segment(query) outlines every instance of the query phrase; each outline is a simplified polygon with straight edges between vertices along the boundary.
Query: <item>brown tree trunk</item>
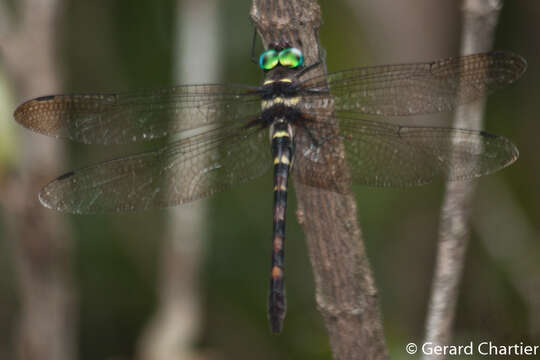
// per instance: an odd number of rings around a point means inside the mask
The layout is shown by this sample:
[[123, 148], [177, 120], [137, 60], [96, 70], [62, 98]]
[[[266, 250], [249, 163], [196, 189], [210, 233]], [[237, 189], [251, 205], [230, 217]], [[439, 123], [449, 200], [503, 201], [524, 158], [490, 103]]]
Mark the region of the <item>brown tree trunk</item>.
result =
[[[62, 158], [62, 149], [57, 141], [17, 128], [18, 142], [13, 167], [1, 170], [0, 188], [2, 209], [8, 229], [8, 240], [12, 248], [21, 306], [15, 336], [15, 358], [27, 360], [69, 360], [75, 358], [77, 314], [70, 271], [71, 265], [71, 244], [66, 224], [62, 216], [41, 206], [37, 198], [38, 190], [58, 172]], [[2, 62], [15, 91], [17, 102], [48, 93], [58, 92], [60, 88], [59, 72], [56, 66], [56, 25], [61, 1], [51, 0], [22, 0], [16, 2], [18, 18], [11, 17], [7, 9], [0, 5], [0, 21], [2, 25], [0, 36]]]
[[[353, 194], [349, 191], [344, 195], [304, 186], [294, 180], [298, 204], [297, 217], [305, 232], [316, 285], [316, 300], [329, 334], [330, 342], [334, 358], [339, 360], [376, 359], [387, 359], [387, 353], [378, 306], [377, 293], [357, 220], [356, 205]], [[271, 42], [284, 41], [302, 50], [306, 65], [313, 64], [320, 60], [318, 30], [321, 23], [321, 13], [316, 1], [306, 0], [289, 1], [285, 0], [254, 0], [251, 9], [251, 16], [265, 47]], [[340, 164], [336, 178], [348, 178], [348, 171], [345, 164]], [[321, 74], [326, 70], [321, 65], [318, 69], [310, 71], [310, 76]]]

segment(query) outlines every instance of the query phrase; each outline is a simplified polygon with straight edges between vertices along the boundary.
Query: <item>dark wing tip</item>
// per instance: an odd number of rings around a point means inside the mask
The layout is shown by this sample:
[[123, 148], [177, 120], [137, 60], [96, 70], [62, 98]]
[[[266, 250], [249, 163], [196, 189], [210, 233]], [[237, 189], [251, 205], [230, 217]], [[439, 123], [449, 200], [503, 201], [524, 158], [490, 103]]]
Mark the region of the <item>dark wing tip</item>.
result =
[[45, 96], [39, 97], [26, 101], [17, 107], [14, 112], [14, 119], [23, 126], [35, 132], [53, 136], [57, 136], [57, 132], [61, 124], [58, 117], [47, 116], [47, 109], [51, 108], [53, 103], [57, 102], [58, 95], [49, 95]]
[[47, 96], [43, 96], [35, 98], [34, 100], [38, 102], [51, 100], [55, 98], [55, 95], [45, 95]]
[[76, 213], [73, 209], [69, 207], [60, 195], [56, 190], [61, 182], [66, 180], [75, 175], [75, 172], [71, 171], [58, 177], [50, 182], [43, 188], [41, 190], [38, 195], [38, 198], [41, 204], [45, 207], [59, 212]]
[[488, 132], [482, 130], [481, 132], [480, 130], [480, 135], [484, 137], [492, 139], [496, 139], [500, 137], [497, 135], [492, 134]]
[[488, 172], [488, 174], [498, 171], [509, 166], [515, 162], [519, 157], [519, 150], [515, 144], [504, 136], [495, 135], [481, 130], [480, 135], [486, 138], [492, 139], [492, 141], [499, 144], [497, 147], [504, 150], [504, 156], [501, 156], [501, 161], [498, 168], [495, 168]]
[[32, 99], [27, 101], [26, 101], [19, 105], [15, 110], [13, 115], [15, 120], [22, 125], [26, 127], [28, 127], [26, 122], [27, 116], [26, 117], [27, 114], [30, 110], [32, 103], [33, 103], [38, 99]]
[[58, 209], [53, 201], [51, 201], [52, 198], [50, 193], [47, 189], [48, 185], [42, 189], [38, 194], [38, 198], [41, 204], [45, 207], [52, 210], [56, 210], [59, 211], [59, 209]]
[[59, 180], [58, 181], [66, 179], [73, 176], [74, 174], [75, 176], [75, 172], [73, 171], [69, 171], [71, 172], [68, 172], [62, 175], [55, 179], [55, 180]]
[[65, 137], [85, 143], [84, 139], [79, 139], [72, 133], [70, 128], [82, 115], [89, 114], [99, 114], [109, 110], [116, 105], [117, 98], [117, 94], [68, 94], [66, 95], [48, 95], [35, 98], [27, 101], [18, 106], [14, 112], [14, 117], [17, 122], [23, 126], [35, 132], [55, 137]]
[[516, 161], [519, 157], [519, 150], [516, 145], [506, 138], [503, 138], [505, 141], [509, 149], [509, 154], [511, 155], [509, 159], [505, 165], [503, 166], [505, 167], [510, 165]]
[[510, 51], [504, 50], [497, 50], [490, 53], [498, 60], [500, 60], [511, 73], [513, 77], [510, 82], [513, 82], [519, 79], [524, 74], [528, 67], [527, 60], [522, 56], [516, 53]]

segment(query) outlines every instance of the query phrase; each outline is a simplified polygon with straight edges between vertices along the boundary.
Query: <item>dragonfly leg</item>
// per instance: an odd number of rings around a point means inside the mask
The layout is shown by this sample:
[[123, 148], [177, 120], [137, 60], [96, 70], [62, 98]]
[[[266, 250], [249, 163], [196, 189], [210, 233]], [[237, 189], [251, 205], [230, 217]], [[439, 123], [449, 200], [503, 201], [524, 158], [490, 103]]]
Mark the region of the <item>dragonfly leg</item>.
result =
[[300, 78], [303, 75], [311, 70], [315, 69], [317, 67], [323, 63], [321, 62], [323, 61], [319, 60], [318, 61], [305, 67], [304, 67], [295, 74], [296, 78]]

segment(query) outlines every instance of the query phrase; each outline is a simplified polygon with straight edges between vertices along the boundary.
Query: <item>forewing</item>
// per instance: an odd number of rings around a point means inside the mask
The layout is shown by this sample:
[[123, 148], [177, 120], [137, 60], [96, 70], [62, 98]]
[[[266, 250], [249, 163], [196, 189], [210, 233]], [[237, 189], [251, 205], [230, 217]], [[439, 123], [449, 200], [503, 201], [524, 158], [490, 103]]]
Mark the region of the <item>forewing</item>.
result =
[[250, 115], [256, 115], [260, 110], [260, 97], [256, 88], [239, 85], [190, 85], [156, 90], [145, 90], [114, 94], [82, 94], [45, 96], [25, 102], [16, 109], [14, 116], [19, 123], [36, 132], [57, 137], [62, 137], [88, 144], [120, 144], [161, 138], [174, 133], [211, 125], [233, 123]]
[[159, 150], [109, 161], [74, 171], [61, 176], [47, 185], [40, 193], [40, 200], [45, 206], [55, 210], [79, 214], [136, 211], [172, 206], [203, 198], [236, 184], [245, 182], [264, 174], [271, 166], [270, 152], [268, 148], [268, 140], [265, 132], [258, 128], [249, 129], [233, 127], [229, 129], [221, 129], [215, 135], [204, 134], [172, 143]]
[[505, 51], [492, 52], [445, 59], [431, 62], [358, 68], [332, 73], [327, 76], [320, 76], [304, 81], [302, 85], [311, 96], [323, 96], [330, 89], [335, 110], [372, 115], [397, 116], [432, 113], [452, 110], [458, 105], [474, 101], [517, 80], [526, 71], [527, 63], [521, 56]]
[[[431, 182], [435, 179], [462, 180], [474, 178], [495, 172], [513, 163], [518, 157], [518, 149], [506, 138], [479, 131], [433, 127], [408, 127], [354, 118], [338, 118], [339, 126], [338, 135], [318, 145], [307, 137], [303, 137], [302, 149], [297, 149], [298, 163], [302, 165], [298, 171], [309, 172], [309, 176], [300, 178], [300, 181], [308, 185], [339, 191], [343, 187], [335, 185], [349, 181], [356, 184], [375, 186], [402, 187], [421, 185]], [[341, 142], [345, 148], [345, 157], [350, 173], [350, 179], [344, 179], [342, 175], [333, 174], [324, 169], [335, 170], [342, 160], [343, 152], [339, 148]], [[328, 129], [336, 129], [329, 118], [327, 122]], [[317, 127], [323, 127], [324, 119]]]

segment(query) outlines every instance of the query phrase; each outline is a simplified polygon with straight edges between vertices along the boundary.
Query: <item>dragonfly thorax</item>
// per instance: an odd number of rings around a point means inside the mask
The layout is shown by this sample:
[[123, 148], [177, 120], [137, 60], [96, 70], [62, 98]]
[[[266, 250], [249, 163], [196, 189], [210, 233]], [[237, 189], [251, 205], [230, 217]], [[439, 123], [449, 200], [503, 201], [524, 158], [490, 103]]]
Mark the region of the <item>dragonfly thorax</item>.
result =
[[261, 88], [262, 105], [261, 103], [262, 111], [261, 118], [264, 124], [268, 126], [278, 123], [285, 123], [296, 124], [301, 117], [301, 114], [298, 108], [301, 98], [298, 82], [295, 76], [296, 70], [279, 66], [267, 72], [265, 80]]
[[282, 68], [277, 68], [271, 72], [263, 84], [262, 89], [262, 110], [264, 111], [277, 106], [295, 107], [299, 103], [300, 99], [299, 90], [296, 79], [290, 71], [284, 72]]

